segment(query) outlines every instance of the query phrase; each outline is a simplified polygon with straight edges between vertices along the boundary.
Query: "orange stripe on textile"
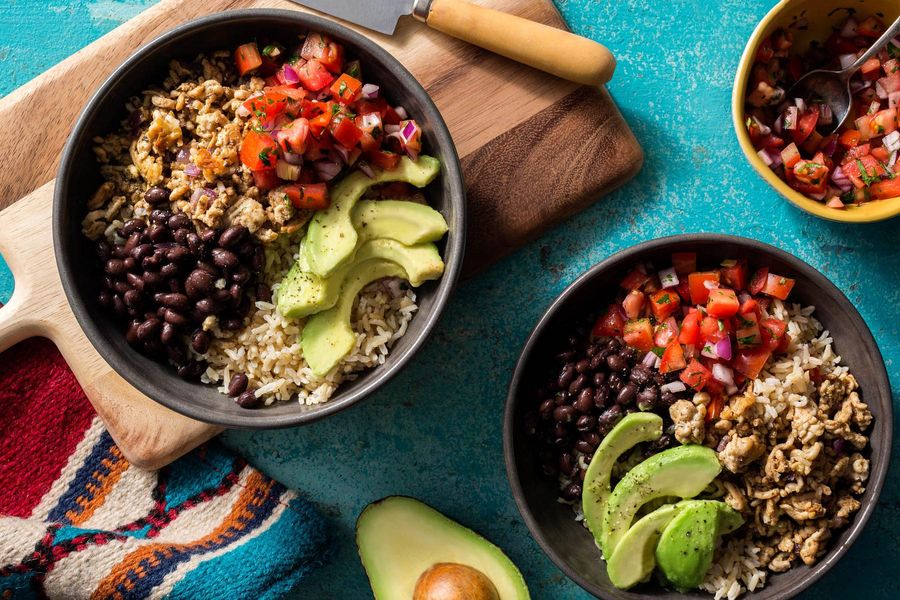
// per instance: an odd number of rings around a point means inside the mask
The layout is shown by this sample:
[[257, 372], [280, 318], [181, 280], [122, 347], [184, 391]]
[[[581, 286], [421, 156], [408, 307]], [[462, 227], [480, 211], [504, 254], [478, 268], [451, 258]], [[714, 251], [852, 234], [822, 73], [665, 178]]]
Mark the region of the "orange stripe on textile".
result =
[[244, 487], [228, 514], [209, 534], [192, 542], [179, 544], [153, 543], [142, 546], [125, 557], [100, 583], [91, 596], [91, 600], [124, 600], [124, 596], [119, 591], [118, 587], [133, 579], [139, 579], [147, 575], [140, 565], [144, 561], [157, 566], [160, 557], [169, 558], [175, 550], [185, 550], [204, 549], [228, 539], [233, 535], [229, 530], [242, 528], [242, 524], [253, 517], [253, 513], [247, 510], [248, 505], [260, 505], [271, 492], [275, 482], [254, 470], [250, 474]]
[[109, 470], [108, 474], [94, 475], [96, 482], [85, 486], [90, 495], [79, 496], [75, 501], [83, 509], [79, 514], [74, 511], [67, 511], [66, 516], [70, 521], [71, 525], [78, 526], [87, 521], [99, 507], [103, 505], [112, 489], [119, 480], [129, 465], [117, 446], [112, 446], [110, 452], [115, 458], [114, 462], [104, 458], [103, 463]]

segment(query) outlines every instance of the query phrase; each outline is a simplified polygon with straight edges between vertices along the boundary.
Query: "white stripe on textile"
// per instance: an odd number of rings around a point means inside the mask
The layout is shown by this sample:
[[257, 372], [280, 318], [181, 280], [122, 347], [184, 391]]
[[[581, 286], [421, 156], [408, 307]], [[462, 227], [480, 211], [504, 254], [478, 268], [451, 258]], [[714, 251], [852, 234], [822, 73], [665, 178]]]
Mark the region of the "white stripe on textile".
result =
[[74, 451], [69, 457], [59, 476], [53, 483], [50, 489], [32, 511], [30, 518], [45, 521], [50, 512], [54, 509], [62, 496], [68, 489], [71, 483], [105, 430], [103, 423], [99, 417], [95, 417], [90, 426], [86, 429], [84, 437], [77, 445]]
[[288, 490], [279, 498], [279, 504], [268, 518], [249, 534], [241, 538], [235, 543], [230, 544], [213, 552], [192, 556], [190, 560], [180, 564], [175, 570], [167, 575], [159, 586], [153, 590], [149, 597], [150, 600], [160, 600], [173, 591], [174, 587], [190, 572], [203, 563], [233, 551], [244, 544], [249, 543], [265, 532], [279, 520], [284, 511], [288, 509], [287, 504], [297, 496], [296, 492]]
[[18, 517], [1, 516], [0, 522], [0, 566], [18, 564], [33, 552], [37, 543], [43, 536], [48, 525], [36, 520], [16, 518]]
[[95, 511], [80, 527], [87, 529], [114, 530], [118, 527], [134, 521], [149, 514], [154, 505], [152, 493], [157, 481], [156, 472], [142, 470], [129, 465], [115, 484], [103, 502]]

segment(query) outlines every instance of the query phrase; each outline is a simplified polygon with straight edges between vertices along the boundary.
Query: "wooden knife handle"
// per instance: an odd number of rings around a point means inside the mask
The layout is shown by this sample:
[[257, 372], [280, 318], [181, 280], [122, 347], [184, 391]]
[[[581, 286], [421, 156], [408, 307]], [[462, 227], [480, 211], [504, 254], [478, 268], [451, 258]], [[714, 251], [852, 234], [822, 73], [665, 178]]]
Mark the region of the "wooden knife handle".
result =
[[615, 58], [606, 47], [596, 42], [569, 32], [495, 10], [475, 5], [463, 0], [432, 0], [426, 20], [427, 25], [439, 31], [517, 61], [574, 82], [594, 86], [603, 85], [610, 80], [615, 68]]

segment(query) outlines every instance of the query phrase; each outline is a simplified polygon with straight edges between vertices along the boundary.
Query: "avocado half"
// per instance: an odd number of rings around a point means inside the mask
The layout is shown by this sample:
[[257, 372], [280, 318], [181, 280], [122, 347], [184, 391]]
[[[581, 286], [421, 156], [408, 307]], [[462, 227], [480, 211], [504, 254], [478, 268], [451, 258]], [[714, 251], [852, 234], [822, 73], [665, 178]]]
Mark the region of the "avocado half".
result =
[[373, 503], [366, 507], [357, 520], [356, 529], [356, 541], [360, 557], [367, 574], [376, 600], [412, 600], [419, 577], [433, 565], [441, 563], [454, 563], [468, 566], [481, 572], [493, 583], [501, 600], [528, 600], [530, 595], [522, 575], [509, 558], [496, 546], [473, 531], [452, 520], [424, 503], [409, 497], [392, 496]]

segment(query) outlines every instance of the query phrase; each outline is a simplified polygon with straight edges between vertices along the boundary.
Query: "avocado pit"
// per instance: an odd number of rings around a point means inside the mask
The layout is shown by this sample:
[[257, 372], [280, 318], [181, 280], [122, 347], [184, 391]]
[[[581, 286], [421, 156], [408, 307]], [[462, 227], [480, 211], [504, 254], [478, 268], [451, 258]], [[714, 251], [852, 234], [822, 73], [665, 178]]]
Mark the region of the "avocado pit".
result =
[[436, 563], [423, 572], [417, 581], [414, 591], [413, 600], [499, 600], [499, 595], [495, 586], [485, 574], [478, 570], [468, 566], [456, 563]]

